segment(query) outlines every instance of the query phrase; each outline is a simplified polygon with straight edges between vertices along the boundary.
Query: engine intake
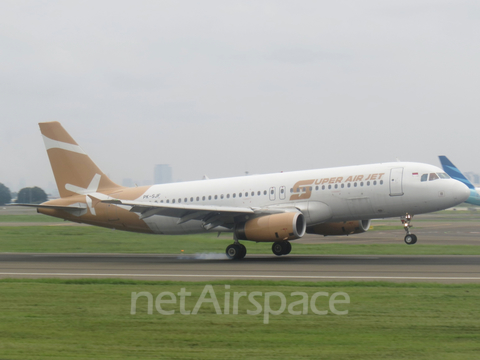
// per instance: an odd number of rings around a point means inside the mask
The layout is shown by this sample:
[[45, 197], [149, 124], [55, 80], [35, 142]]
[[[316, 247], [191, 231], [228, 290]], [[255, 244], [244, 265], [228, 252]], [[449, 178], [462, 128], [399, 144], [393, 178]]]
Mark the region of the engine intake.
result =
[[347, 235], [361, 233], [366, 232], [370, 226], [371, 220], [357, 220], [355, 221], [336, 222], [324, 223], [320, 224], [307, 228], [306, 232], [310, 234], [317, 234], [326, 236], [333, 235]]
[[305, 234], [306, 228], [306, 223], [304, 215], [300, 212], [291, 212], [287, 213], [268, 215], [252, 219], [239, 224], [235, 227], [235, 235], [238, 240], [247, 240], [268, 242], [284, 240], [292, 240], [300, 238]]

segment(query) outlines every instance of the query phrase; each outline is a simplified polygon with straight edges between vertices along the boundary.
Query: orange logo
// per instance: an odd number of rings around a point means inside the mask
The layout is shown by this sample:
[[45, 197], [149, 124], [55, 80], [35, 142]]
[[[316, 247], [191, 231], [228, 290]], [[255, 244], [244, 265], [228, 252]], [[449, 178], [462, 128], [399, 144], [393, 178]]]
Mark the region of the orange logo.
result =
[[298, 200], [309, 199], [311, 196], [311, 188], [312, 187], [308, 186], [313, 184], [315, 180], [311, 179], [313, 180], [303, 180], [298, 182], [293, 186], [293, 190], [294, 194], [291, 195], [290, 200], [290, 201], [294, 200]]

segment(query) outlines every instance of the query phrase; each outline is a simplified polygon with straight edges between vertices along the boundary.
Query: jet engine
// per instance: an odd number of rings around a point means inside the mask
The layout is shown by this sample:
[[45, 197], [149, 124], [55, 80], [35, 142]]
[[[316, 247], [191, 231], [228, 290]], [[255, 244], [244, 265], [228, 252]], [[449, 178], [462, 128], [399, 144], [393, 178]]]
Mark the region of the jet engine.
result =
[[305, 234], [306, 228], [306, 221], [304, 215], [300, 212], [290, 212], [284, 213], [261, 216], [236, 225], [235, 230], [235, 235], [238, 240], [249, 240], [261, 242], [288, 240], [294, 240], [300, 238]]
[[347, 235], [361, 233], [366, 232], [370, 226], [371, 220], [355, 220], [357, 221], [334, 222], [324, 223], [313, 226], [307, 228], [306, 232], [310, 234], [317, 234], [326, 236], [333, 235]]

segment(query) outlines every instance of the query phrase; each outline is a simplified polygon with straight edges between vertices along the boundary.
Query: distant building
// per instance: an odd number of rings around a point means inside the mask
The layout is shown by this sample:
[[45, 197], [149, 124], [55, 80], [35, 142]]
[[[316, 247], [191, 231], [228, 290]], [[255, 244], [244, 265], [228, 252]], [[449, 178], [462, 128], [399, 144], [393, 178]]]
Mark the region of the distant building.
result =
[[130, 178], [124, 178], [122, 181], [122, 186], [127, 187], [133, 187], [135, 186], [134, 181]]
[[172, 181], [172, 171], [171, 167], [167, 164], [156, 164], [154, 168], [154, 184], [160, 184], [171, 183]]

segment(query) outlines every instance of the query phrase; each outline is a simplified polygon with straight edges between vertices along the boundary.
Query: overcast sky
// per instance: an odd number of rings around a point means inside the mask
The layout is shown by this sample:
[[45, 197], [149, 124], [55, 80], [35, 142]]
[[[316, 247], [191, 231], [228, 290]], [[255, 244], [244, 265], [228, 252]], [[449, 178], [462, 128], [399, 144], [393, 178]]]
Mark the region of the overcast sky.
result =
[[16, 191], [22, 178], [24, 185], [46, 187], [54, 181], [37, 123], [58, 120], [106, 174], [120, 184], [125, 177], [137, 181], [152, 180], [154, 163], [172, 165], [174, 180], [196, 180], [206, 174], [211, 178], [238, 176], [245, 173], [265, 173], [402, 160], [439, 164], [437, 155], [447, 155], [461, 170], [479, 172], [480, 94], [480, 3], [476, 1], [383, 1], [97, 1], [0, 1], [0, 181]]

